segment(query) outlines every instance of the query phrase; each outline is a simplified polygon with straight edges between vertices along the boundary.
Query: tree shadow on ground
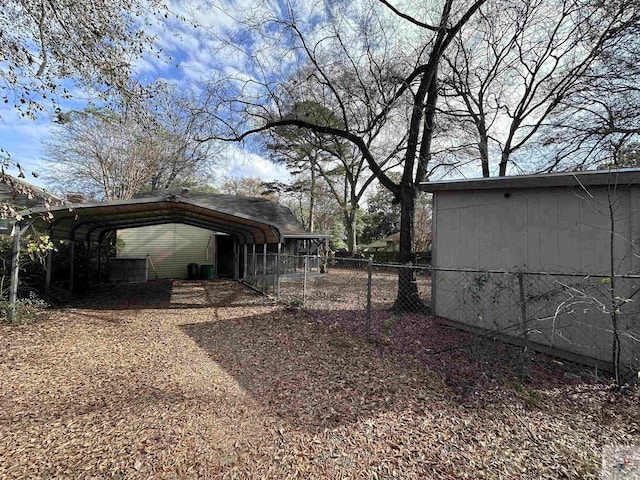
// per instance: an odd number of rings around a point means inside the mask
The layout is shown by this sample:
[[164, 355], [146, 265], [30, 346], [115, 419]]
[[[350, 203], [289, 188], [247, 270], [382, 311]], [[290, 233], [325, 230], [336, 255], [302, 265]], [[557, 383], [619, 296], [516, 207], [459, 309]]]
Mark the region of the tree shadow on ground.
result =
[[[433, 316], [413, 313], [398, 314], [390, 311], [377, 310], [372, 313], [369, 339], [380, 355], [397, 354], [412, 358], [431, 370], [438, 373], [455, 394], [457, 400], [466, 405], [482, 406], [512, 394], [516, 390], [534, 388], [538, 390], [595, 382], [592, 368], [532, 351], [528, 353], [530, 360], [529, 376], [524, 376], [522, 348], [502, 341], [490, 335], [477, 335], [447, 326]], [[366, 338], [365, 313], [347, 311], [328, 311], [316, 310], [308, 312], [316, 321], [329, 325], [355, 337]]]
[[252, 306], [265, 301], [261, 296], [248, 297], [242, 293], [250, 290], [239, 282], [230, 280], [195, 281], [183, 280], [154, 280], [142, 283], [122, 284], [102, 284], [93, 286], [91, 291], [75, 299], [71, 305], [76, 308], [88, 308], [96, 310], [128, 310], [151, 309], [187, 309]]
[[296, 428], [315, 433], [324, 429], [351, 423], [389, 411], [422, 410], [426, 404], [446, 403], [450, 395], [440, 378], [428, 370], [407, 362], [394, 355], [382, 356], [368, 343], [316, 322], [307, 317], [284, 312], [275, 312], [267, 315], [251, 316], [228, 321], [190, 324], [181, 327], [202, 349], [243, 387], [269, 413], [288, 422]]

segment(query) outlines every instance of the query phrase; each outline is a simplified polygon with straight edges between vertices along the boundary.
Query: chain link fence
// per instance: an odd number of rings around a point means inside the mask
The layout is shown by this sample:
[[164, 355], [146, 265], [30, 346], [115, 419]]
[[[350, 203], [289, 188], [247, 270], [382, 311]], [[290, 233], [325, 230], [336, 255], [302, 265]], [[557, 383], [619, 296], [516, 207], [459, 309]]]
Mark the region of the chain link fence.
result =
[[640, 290], [640, 277], [634, 275], [609, 277], [600, 275], [564, 274], [525, 271], [515, 272], [450, 269], [434, 269], [434, 314], [481, 333], [489, 333], [522, 346], [525, 352], [532, 348], [581, 362], [628, 367], [627, 377], [640, 369], [640, 309], [637, 304], [637, 295]]
[[477, 342], [478, 338], [505, 341], [518, 347], [520, 367], [528, 373], [531, 352], [535, 350], [581, 362], [609, 367], [617, 364], [628, 370], [615, 373], [621, 377], [640, 370], [640, 322], [637, 298], [640, 291], [640, 276], [616, 276], [612, 278], [600, 275], [566, 274], [520, 271], [497, 271], [437, 268], [421, 265], [405, 265], [377, 263], [371, 260], [266, 254], [248, 256], [246, 281], [256, 288], [275, 297], [293, 307], [303, 307], [323, 321], [347, 327], [355, 333], [377, 341], [386, 341], [395, 324], [410, 312], [420, 315], [428, 314], [440, 323], [472, 332], [469, 342]]

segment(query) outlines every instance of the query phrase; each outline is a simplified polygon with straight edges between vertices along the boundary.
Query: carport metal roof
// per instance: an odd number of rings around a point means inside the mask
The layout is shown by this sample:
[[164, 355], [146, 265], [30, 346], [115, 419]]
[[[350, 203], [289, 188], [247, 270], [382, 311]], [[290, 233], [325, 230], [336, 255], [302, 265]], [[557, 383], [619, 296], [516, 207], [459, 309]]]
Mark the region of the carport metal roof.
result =
[[[163, 195], [163, 196], [107, 202], [86, 203], [49, 208], [34, 208], [20, 212], [24, 219], [21, 224], [32, 223], [33, 227], [42, 231], [48, 231], [53, 238], [80, 241], [100, 241], [106, 233], [114, 230], [171, 223], [182, 223], [233, 235], [240, 244], [280, 243], [285, 239], [285, 233], [280, 226], [266, 220], [228, 209], [214, 208], [177, 195]], [[318, 235], [309, 234], [310, 238]], [[49, 220], [45, 218], [49, 212]]]

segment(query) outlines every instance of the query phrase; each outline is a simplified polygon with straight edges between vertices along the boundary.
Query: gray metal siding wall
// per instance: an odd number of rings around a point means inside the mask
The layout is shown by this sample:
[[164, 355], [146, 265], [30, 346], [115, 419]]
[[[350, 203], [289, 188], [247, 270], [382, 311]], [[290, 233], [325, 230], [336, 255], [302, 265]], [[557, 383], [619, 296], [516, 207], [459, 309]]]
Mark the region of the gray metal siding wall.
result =
[[[606, 275], [609, 271], [610, 220], [606, 188], [591, 189], [588, 194], [579, 189], [556, 188], [535, 190], [515, 190], [505, 199], [505, 191], [437, 192], [437, 209], [434, 227], [437, 256], [437, 266], [448, 267], [510, 270], [524, 268], [528, 270], [564, 273], [575, 272]], [[637, 243], [640, 238], [640, 187], [617, 192], [615, 217], [617, 234], [614, 245], [615, 255], [614, 261], [622, 274], [640, 269], [640, 260], [629, 253], [629, 241]]]
[[[607, 275], [610, 271], [610, 191], [605, 187], [584, 189], [576, 188], [554, 188], [508, 191], [503, 190], [445, 191], [436, 193], [434, 205], [434, 266], [439, 268], [567, 273], [575, 273]], [[598, 300], [607, 305], [606, 290], [596, 277], [529, 277], [530, 310], [539, 320], [538, 329], [531, 333], [531, 341], [604, 361], [610, 360], [611, 344], [611, 327], [608, 313], [597, 307]], [[474, 288], [474, 273], [435, 271], [433, 282], [434, 313], [438, 316], [483, 329], [499, 330], [508, 335], [519, 336], [519, 293], [517, 276], [491, 274], [491, 281], [481, 288]], [[613, 197], [616, 234], [614, 242], [614, 263], [617, 274], [637, 273], [640, 266], [640, 258], [630, 253], [632, 246], [640, 244], [640, 187], [634, 186], [618, 190]], [[636, 301], [625, 305], [620, 330], [629, 334], [622, 342], [628, 342], [622, 353], [628, 361], [640, 353], [631, 336], [640, 337], [640, 329], [635, 320], [637, 312]], [[558, 305], [563, 299], [560, 294], [550, 292], [562, 284], [570, 286], [574, 284], [589, 298], [558, 315]], [[639, 281], [619, 279], [618, 290], [623, 297], [636, 289]]]
[[[149, 255], [158, 274], [158, 278], [171, 278], [180, 279], [187, 278], [187, 267], [188, 263], [206, 264], [214, 264], [214, 239], [209, 243], [208, 260], [206, 251], [210, 236], [216, 232], [183, 224], [167, 224], [163, 225], [134, 228], [118, 231], [118, 238], [124, 240], [124, 248], [117, 255], [123, 257], [143, 257]], [[153, 279], [155, 275], [151, 265], [149, 265], [148, 278]]]

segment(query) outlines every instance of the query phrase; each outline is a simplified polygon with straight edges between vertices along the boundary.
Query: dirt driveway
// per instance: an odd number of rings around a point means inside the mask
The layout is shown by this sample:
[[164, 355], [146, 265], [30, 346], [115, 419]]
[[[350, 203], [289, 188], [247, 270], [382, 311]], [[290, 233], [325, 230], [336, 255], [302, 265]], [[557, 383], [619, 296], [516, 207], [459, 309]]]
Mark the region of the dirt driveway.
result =
[[567, 390], [552, 388], [536, 391], [535, 402], [517, 389], [496, 404], [474, 407], [458, 402], [440, 376], [409, 356], [382, 351], [334, 326], [317, 323], [302, 312], [283, 309], [235, 282], [152, 282], [148, 284], [113, 288], [55, 312], [49, 320], [23, 327], [0, 326], [0, 478], [305, 478], [598, 478], [600, 467], [600, 448], [605, 443], [640, 444], [638, 398], [611, 399], [603, 387], [578, 383]]

